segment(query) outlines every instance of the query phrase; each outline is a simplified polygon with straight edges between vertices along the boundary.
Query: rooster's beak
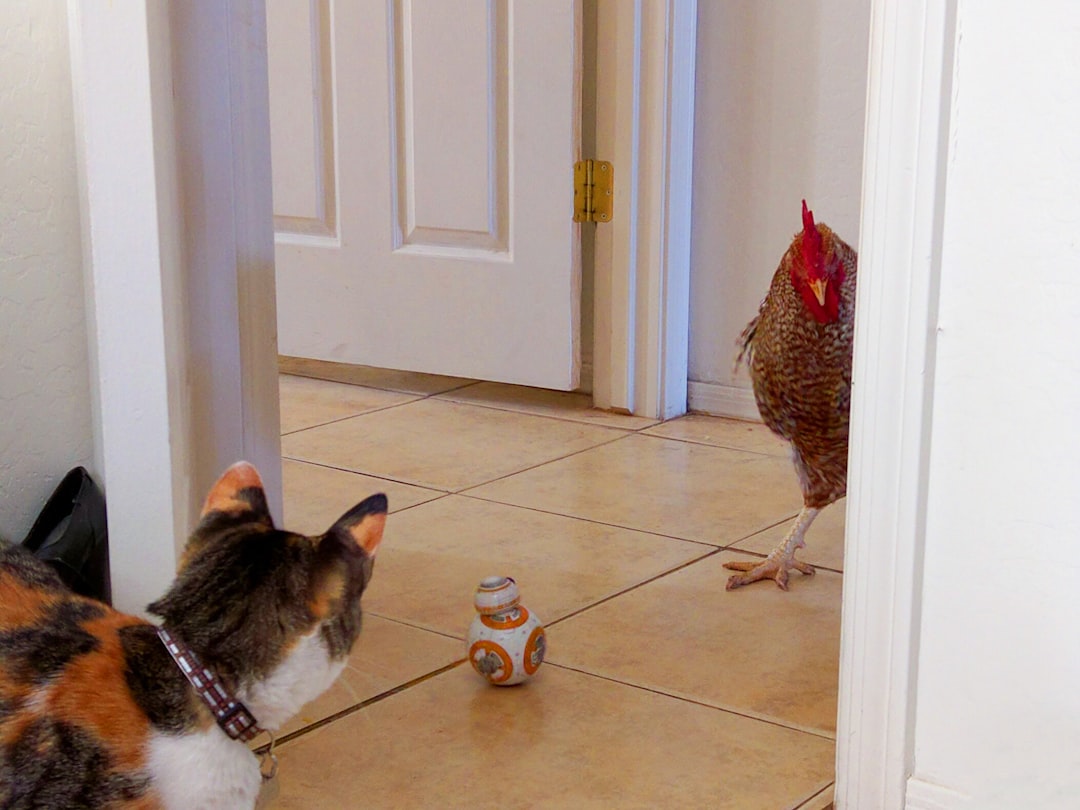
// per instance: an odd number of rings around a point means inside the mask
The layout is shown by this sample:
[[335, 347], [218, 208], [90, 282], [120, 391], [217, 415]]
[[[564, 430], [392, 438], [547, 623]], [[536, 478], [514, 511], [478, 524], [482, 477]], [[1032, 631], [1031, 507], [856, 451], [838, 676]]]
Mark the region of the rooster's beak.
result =
[[808, 282], [817, 300], [823, 308], [825, 305], [825, 294], [827, 282], [827, 279], [816, 279]]

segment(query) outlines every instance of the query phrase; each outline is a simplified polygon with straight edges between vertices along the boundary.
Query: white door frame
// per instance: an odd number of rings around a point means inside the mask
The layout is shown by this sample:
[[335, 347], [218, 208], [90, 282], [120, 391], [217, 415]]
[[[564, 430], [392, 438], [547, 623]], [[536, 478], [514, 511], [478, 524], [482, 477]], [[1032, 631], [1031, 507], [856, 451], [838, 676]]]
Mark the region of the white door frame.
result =
[[907, 808], [907, 781], [912, 772], [919, 623], [937, 309], [957, 0], [873, 0], [872, 10], [852, 404], [843, 597], [835, 801], [837, 808]]
[[207, 0], [198, 4], [96, 0], [68, 0], [69, 30], [97, 470], [102, 470], [109, 509], [110, 558], [114, 601], [121, 609], [139, 613], [172, 582], [178, 552], [192, 526], [204, 494], [223, 468], [239, 458], [251, 459], [261, 471], [273, 511], [280, 516], [281, 485], [265, 17], [262, 0]]
[[596, 225], [593, 372], [594, 405], [656, 418], [670, 418], [686, 412], [689, 327], [690, 250], [697, 0], [597, 0], [597, 158], [614, 163], [615, 200], [612, 222]]

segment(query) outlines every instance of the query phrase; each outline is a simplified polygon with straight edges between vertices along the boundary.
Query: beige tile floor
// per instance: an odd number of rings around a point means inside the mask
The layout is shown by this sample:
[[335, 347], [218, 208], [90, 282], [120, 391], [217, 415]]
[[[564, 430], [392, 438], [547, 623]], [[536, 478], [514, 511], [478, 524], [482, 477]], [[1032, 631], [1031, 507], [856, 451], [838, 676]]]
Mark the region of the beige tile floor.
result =
[[[783, 444], [760, 425], [693, 415], [665, 423], [591, 410], [587, 397], [425, 375], [289, 362], [281, 381], [286, 526], [310, 533], [322, 531], [357, 501], [376, 490], [388, 493], [391, 512], [373, 580], [365, 596], [366, 624], [343, 678], [290, 722], [279, 746], [280, 774], [264, 795], [266, 807], [299, 808], [826, 808], [832, 796], [844, 506], [830, 507], [810, 531], [804, 557], [821, 568], [815, 577], [794, 576], [787, 594], [766, 582], [728, 593], [723, 561], [764, 555], [782, 536], [800, 504], [796, 480]], [[549, 657], [537, 676], [524, 686], [489, 687], [465, 664], [463, 640], [472, 616], [471, 594], [480, 579], [492, 573], [516, 577], [525, 603], [548, 624]]]

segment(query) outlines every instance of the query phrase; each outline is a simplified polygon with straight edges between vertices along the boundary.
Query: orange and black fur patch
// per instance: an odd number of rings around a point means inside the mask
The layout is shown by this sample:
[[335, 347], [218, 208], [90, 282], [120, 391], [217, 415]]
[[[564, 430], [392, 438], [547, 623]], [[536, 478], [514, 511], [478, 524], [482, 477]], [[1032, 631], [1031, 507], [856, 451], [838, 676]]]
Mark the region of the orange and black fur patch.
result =
[[[156, 640], [153, 628], [137, 619], [120, 614], [103, 605], [71, 594], [50, 568], [19, 547], [0, 542], [0, 748], [0, 807], [63, 807], [154, 806], [139, 801], [149, 797], [150, 785], [143, 752], [150, 720], [133, 699], [126, 685], [127, 655], [123, 638], [145, 627]], [[174, 665], [171, 687], [187, 683]], [[181, 723], [193, 723], [196, 714], [190, 709]]]
[[[21, 547], [0, 541], [0, 808], [151, 808], [174, 806], [159, 787], [148, 749], [155, 735], [179, 739], [213, 730], [215, 721], [159, 640], [154, 625], [68, 591], [52, 570]], [[243, 464], [232, 467], [212, 490], [198, 527], [188, 541], [177, 578], [166, 595], [148, 607], [235, 693], [253, 689], [278, 669], [301, 637], [320, 638], [331, 661], [345, 658], [360, 630], [360, 596], [368, 582], [386, 515], [386, 496], [372, 496], [347, 513], [322, 536], [308, 537], [274, 529], [255, 468]]]

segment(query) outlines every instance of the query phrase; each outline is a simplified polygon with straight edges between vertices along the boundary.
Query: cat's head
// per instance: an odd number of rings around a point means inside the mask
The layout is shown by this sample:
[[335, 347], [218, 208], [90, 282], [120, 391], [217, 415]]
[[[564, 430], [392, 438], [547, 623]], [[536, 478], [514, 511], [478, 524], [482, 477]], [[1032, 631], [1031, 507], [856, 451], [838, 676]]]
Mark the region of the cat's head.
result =
[[177, 578], [165, 596], [148, 607], [232, 687], [264, 728], [276, 729], [303, 704], [323, 691], [340, 673], [359, 632], [361, 621], [360, 597], [370, 579], [387, 514], [387, 496], [375, 494], [349, 510], [323, 534], [310, 537], [274, 528], [260, 477], [253, 466], [243, 461], [228, 469], [209, 492], [198, 523], [182, 554]]

